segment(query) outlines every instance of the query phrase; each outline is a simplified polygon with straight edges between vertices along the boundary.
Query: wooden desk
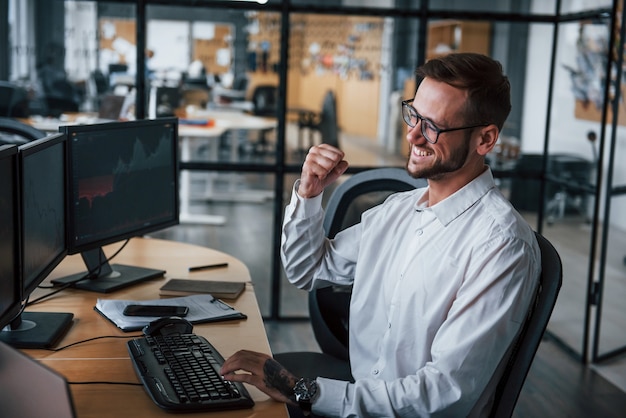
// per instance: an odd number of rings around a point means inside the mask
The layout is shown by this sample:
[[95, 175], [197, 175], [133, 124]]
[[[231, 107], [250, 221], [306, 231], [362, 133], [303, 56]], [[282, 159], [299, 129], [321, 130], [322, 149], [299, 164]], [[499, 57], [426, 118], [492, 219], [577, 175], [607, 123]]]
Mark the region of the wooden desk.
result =
[[[58, 347], [97, 336], [132, 336], [140, 333], [124, 333], [93, 309], [98, 298], [143, 300], [159, 298], [158, 289], [170, 277], [208, 279], [218, 274], [226, 280], [243, 280], [249, 282], [244, 293], [231, 304], [248, 316], [247, 320], [195, 325], [194, 332], [207, 338], [226, 358], [240, 349], [248, 349], [267, 353], [271, 352], [247, 267], [241, 261], [227, 254], [199, 246], [163, 240], [135, 238], [114, 258], [115, 263], [158, 268], [167, 270], [165, 278], [156, 279], [109, 294], [103, 294], [71, 289], [65, 290], [41, 303], [28, 308], [27, 311], [73, 312], [75, 316], [73, 325]], [[71, 382], [140, 382], [135, 374], [126, 348], [127, 338], [107, 338], [88, 342], [56, 352], [41, 350], [23, 350], [29, 355], [61, 373]], [[78, 418], [90, 417], [99, 418], [147, 417], [172, 416], [155, 405], [141, 386], [103, 384], [72, 384], [71, 388]], [[287, 417], [285, 405], [275, 402], [254, 387], [246, 386], [256, 403], [253, 409], [201, 414], [193, 414], [194, 417]], [[51, 279], [83, 271], [85, 267], [80, 256], [69, 256], [61, 263], [44, 283]], [[228, 261], [229, 266], [225, 269], [189, 273], [187, 267]], [[114, 244], [104, 248], [109, 257], [121, 244]], [[37, 289], [32, 298], [50, 291]]]

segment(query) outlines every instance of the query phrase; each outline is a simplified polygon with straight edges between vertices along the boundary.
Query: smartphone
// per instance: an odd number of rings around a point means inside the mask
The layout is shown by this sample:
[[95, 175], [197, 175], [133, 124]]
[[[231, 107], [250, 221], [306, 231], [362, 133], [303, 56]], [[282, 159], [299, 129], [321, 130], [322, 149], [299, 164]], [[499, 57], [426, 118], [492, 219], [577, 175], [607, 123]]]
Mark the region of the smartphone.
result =
[[122, 313], [127, 316], [151, 316], [155, 317], [172, 316], [185, 317], [188, 312], [188, 307], [184, 306], [162, 305], [127, 305]]

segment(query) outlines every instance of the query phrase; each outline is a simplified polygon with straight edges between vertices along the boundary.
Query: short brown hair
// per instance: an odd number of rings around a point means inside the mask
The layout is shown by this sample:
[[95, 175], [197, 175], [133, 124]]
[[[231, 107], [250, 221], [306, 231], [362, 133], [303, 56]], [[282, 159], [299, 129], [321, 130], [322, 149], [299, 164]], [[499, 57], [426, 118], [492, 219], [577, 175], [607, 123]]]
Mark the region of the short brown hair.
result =
[[438, 58], [432, 59], [416, 69], [416, 75], [422, 79], [427, 77], [431, 79], [445, 83], [468, 92], [468, 98], [465, 113], [466, 123], [471, 124], [493, 123], [501, 130], [511, 110], [510, 93], [510, 83], [507, 76], [503, 72], [502, 65], [497, 61], [484, 55], [476, 53], [453, 53]]

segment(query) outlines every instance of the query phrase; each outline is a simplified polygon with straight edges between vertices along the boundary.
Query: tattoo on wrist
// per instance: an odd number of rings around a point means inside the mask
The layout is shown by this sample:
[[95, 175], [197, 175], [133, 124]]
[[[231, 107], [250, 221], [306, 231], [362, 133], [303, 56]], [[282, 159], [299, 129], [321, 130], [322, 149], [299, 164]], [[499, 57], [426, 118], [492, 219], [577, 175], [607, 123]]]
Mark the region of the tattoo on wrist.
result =
[[295, 383], [291, 377], [289, 372], [277, 362], [273, 359], [269, 358], [265, 363], [263, 368], [265, 377], [264, 382], [267, 387], [276, 389], [288, 398], [293, 398], [293, 387]]

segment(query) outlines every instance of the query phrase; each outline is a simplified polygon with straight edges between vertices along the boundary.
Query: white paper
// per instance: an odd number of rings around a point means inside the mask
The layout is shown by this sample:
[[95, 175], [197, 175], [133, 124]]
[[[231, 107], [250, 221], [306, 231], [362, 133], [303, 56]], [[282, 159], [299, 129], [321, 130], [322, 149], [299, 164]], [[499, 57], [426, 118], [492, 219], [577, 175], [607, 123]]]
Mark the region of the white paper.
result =
[[96, 304], [95, 309], [105, 316], [121, 329], [126, 331], [133, 330], [138, 330], [159, 317], [135, 316], [127, 316], [123, 314], [124, 308], [129, 305], [165, 305], [186, 306], [190, 309], [185, 317], [189, 322], [194, 323], [208, 322], [242, 316], [240, 312], [219, 299], [214, 298], [211, 294], [200, 294], [188, 296], [164, 299], [146, 300], [124, 300], [98, 299]]

